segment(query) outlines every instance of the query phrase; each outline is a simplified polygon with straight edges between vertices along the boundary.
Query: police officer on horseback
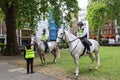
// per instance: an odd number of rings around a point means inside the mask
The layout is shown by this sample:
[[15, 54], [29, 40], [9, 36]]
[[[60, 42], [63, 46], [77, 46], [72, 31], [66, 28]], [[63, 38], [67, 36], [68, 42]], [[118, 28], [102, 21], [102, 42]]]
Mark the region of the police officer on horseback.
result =
[[42, 42], [43, 40], [45, 47], [45, 54], [47, 51], [47, 49], [49, 49], [47, 42], [48, 41], [48, 37], [46, 31], [46, 29], [43, 29], [43, 31], [42, 35], [40, 39], [41, 39]]
[[88, 41], [88, 28], [85, 26], [84, 25], [82, 22], [78, 22], [77, 24], [79, 27], [77, 35], [78, 39], [79, 37], [85, 47], [87, 48], [87, 53], [90, 54], [90, 46], [93, 45], [89, 42], [91, 41]]

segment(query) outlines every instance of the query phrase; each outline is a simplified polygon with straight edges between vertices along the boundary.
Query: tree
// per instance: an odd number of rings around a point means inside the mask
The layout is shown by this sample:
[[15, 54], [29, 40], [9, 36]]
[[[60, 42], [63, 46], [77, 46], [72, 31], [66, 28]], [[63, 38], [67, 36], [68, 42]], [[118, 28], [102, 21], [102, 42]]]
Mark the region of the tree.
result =
[[[97, 2], [98, 1], [101, 3], [105, 4], [107, 6], [104, 7], [106, 11], [106, 13], [105, 13], [107, 17], [107, 20], [112, 21], [117, 20], [117, 23], [120, 24], [119, 20], [120, 18], [119, 19], [120, 15], [119, 12], [120, 14], [120, 4], [119, 6], [120, 2], [119, 0], [89, 0], [89, 4], [88, 8], [93, 5], [93, 3]], [[98, 4], [99, 4], [99, 3], [98, 2]], [[104, 15], [104, 12], [103, 13]]]
[[[42, 19], [48, 18], [49, 14], [48, 13], [48, 8], [51, 7], [53, 8], [53, 13], [54, 19], [57, 25], [60, 25], [62, 23], [61, 20], [65, 20], [70, 21], [71, 19], [70, 12], [75, 13], [76, 17], [75, 15], [76, 18], [78, 13], [79, 7], [78, 9], [78, 4], [77, 0], [60, 0], [62, 1], [56, 0], [1, 0], [0, 3], [0, 7], [4, 13], [5, 17], [6, 26], [7, 30], [7, 45], [5, 50], [4, 55], [12, 55], [19, 54], [19, 50], [16, 36], [16, 27], [21, 28], [21, 26], [28, 26], [33, 30], [35, 30], [37, 26], [37, 22]], [[61, 15], [64, 13], [66, 15]]]
[[118, 0], [103, 0], [103, 2], [104, 2], [109, 6], [107, 6], [109, 10], [108, 15], [109, 15], [109, 19], [113, 21], [117, 20], [117, 23], [120, 27], [120, 1]]
[[[103, 29], [106, 25], [106, 24], [111, 22], [117, 20], [118, 25], [120, 22], [119, 21], [120, 17], [119, 19], [120, 14], [119, 16], [120, 10], [120, 4], [119, 6], [120, 2], [117, 0], [89, 0], [88, 13], [88, 19], [91, 29], [92, 27], [93, 32], [96, 32], [101, 33], [100, 30], [101, 29]], [[94, 31], [97, 29], [100, 29], [98, 31]], [[100, 39], [100, 35], [98, 35], [99, 40]]]
[[[98, 1], [94, 2], [93, 1], [92, 6], [91, 4], [88, 8], [88, 12], [87, 16], [90, 27], [93, 32], [98, 35], [98, 40], [100, 43], [100, 39], [101, 33], [100, 35], [101, 31], [101, 28], [105, 25], [107, 20], [106, 19], [106, 15], [107, 11], [106, 8], [106, 4]], [[96, 30], [97, 30], [97, 31], [96, 32]]]

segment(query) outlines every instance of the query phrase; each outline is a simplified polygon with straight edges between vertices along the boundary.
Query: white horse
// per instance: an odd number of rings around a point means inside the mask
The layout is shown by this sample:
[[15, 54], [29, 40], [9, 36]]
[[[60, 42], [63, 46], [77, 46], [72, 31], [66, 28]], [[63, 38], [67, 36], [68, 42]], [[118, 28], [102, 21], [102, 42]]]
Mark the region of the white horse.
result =
[[[45, 47], [44, 42], [38, 39], [38, 38], [34, 36], [32, 37], [31, 38], [31, 44], [34, 44], [37, 49], [38, 52], [37, 52], [40, 57], [41, 61], [41, 64], [44, 65], [45, 65]], [[54, 41], [50, 41], [49, 43], [48, 41], [49, 52], [52, 53], [53, 57], [54, 55], [53, 63], [56, 63], [56, 57], [60, 58], [60, 55], [59, 48], [56, 42]]]
[[[79, 67], [78, 69], [79, 63], [79, 59], [83, 54], [85, 46], [83, 45], [80, 39], [79, 39], [70, 32], [66, 30], [65, 31], [62, 27], [62, 29], [59, 29], [58, 34], [58, 36], [56, 42], [59, 43], [63, 40], [67, 41], [65, 42], [68, 43], [69, 47], [69, 49], [74, 60], [76, 66], [75, 69], [75, 76], [78, 77], [79, 71]], [[92, 54], [94, 52], [96, 59], [96, 65], [95, 69], [99, 69], [98, 68], [100, 64], [99, 49], [99, 43], [96, 41], [92, 39], [90, 39], [91, 44], [92, 42], [92, 46], [90, 46], [90, 49], [91, 52], [92, 53], [88, 54], [91, 60], [91, 63], [89, 68], [91, 71], [92, 67], [92, 64], [95, 58], [94, 57]]]

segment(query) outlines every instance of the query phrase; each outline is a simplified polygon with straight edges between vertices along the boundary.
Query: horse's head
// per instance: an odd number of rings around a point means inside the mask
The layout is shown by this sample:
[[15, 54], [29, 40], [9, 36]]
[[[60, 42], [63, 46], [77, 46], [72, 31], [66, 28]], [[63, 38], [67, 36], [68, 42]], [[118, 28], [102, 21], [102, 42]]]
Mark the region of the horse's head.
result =
[[62, 27], [62, 29], [59, 29], [58, 34], [56, 41], [58, 43], [59, 43], [64, 40], [65, 40], [65, 31]]
[[31, 39], [31, 44], [35, 44], [37, 41], [35, 36], [32, 36]]

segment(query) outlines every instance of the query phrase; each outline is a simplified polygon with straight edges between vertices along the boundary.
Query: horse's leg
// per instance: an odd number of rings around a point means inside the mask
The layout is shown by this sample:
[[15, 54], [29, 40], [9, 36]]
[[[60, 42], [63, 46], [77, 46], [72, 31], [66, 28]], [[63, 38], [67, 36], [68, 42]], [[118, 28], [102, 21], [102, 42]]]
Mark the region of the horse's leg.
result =
[[42, 56], [43, 58], [43, 62], [44, 66], [46, 66], [45, 59], [45, 52]]
[[41, 65], [43, 65], [42, 56], [42, 54], [38, 48], [38, 54], [40, 58], [41, 62]]
[[74, 58], [75, 66], [75, 76], [78, 77], [79, 71], [79, 66], [78, 68], [79, 64], [79, 55], [77, 53]]
[[43, 65], [43, 63], [42, 54], [39, 54], [41, 61], [41, 65]]
[[97, 50], [95, 53], [96, 61], [96, 65], [95, 69], [99, 69], [98, 68], [100, 65], [100, 61], [99, 52]]
[[60, 58], [60, 53], [59, 46], [57, 45], [55, 54], [56, 54], [57, 57]]
[[56, 51], [53, 51], [51, 52], [54, 57], [53, 62], [54, 63], [56, 63], [56, 59], [57, 55], [56, 56]]
[[89, 70], [92, 70], [92, 65], [94, 61], [94, 58], [92, 54], [89, 55], [89, 56], [91, 60], [91, 63], [89, 67]]

